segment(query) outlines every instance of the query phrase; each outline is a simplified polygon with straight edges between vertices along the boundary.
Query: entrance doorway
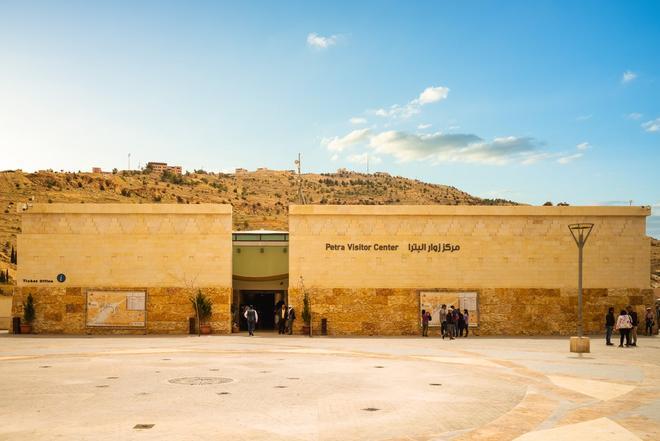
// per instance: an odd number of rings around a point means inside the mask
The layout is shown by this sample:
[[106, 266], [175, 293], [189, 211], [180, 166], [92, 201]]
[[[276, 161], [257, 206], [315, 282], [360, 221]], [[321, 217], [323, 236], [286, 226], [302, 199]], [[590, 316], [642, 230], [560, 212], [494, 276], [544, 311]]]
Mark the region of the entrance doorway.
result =
[[239, 327], [241, 331], [247, 331], [247, 321], [244, 316], [244, 312], [248, 305], [252, 305], [257, 312], [258, 316], [257, 330], [275, 330], [275, 325], [274, 321], [275, 309], [277, 303], [285, 300], [283, 291], [265, 291], [241, 290], [239, 301]]

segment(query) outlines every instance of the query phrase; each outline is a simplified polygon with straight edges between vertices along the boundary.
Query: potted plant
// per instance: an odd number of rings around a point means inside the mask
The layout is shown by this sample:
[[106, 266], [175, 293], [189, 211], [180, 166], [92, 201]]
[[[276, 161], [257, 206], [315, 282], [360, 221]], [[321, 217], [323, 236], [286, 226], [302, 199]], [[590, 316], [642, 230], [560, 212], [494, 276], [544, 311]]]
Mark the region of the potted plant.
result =
[[303, 335], [309, 335], [311, 327], [311, 310], [309, 297], [307, 292], [305, 290], [303, 298], [303, 303], [302, 318], [304, 323], [302, 328], [303, 330]]
[[32, 323], [35, 318], [35, 311], [34, 302], [32, 294], [29, 294], [27, 298], [23, 303], [23, 321], [20, 326], [22, 334], [28, 334], [32, 332]]
[[198, 326], [198, 335], [211, 333], [211, 327], [208, 321], [211, 317], [212, 313], [212, 301], [199, 289], [196, 296], [190, 298], [194, 310], [196, 315]]

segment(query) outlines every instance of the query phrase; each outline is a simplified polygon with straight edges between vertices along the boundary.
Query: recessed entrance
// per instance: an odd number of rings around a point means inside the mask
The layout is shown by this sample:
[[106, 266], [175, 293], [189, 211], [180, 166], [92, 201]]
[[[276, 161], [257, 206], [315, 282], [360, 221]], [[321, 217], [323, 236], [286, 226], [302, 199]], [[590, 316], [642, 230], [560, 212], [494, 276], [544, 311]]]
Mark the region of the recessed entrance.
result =
[[256, 329], [259, 330], [275, 330], [275, 324], [274, 322], [276, 306], [286, 301], [285, 296], [285, 291], [268, 291], [240, 290], [239, 312], [239, 326], [241, 331], [247, 331], [247, 321], [244, 316], [244, 312], [248, 305], [252, 305], [257, 312], [259, 318]]

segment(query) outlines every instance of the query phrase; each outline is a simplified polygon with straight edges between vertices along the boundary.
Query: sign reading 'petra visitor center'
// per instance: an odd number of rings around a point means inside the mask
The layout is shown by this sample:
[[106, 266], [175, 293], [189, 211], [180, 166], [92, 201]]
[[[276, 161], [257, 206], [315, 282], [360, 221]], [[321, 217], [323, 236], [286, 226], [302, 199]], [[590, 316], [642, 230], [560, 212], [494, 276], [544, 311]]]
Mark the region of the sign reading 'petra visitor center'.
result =
[[[398, 251], [400, 246], [397, 244], [382, 244], [376, 243], [372, 244], [356, 243], [339, 244], [325, 243], [325, 251], [332, 251]], [[419, 253], [423, 252], [430, 253], [456, 252], [460, 250], [460, 245], [448, 243], [434, 243], [409, 243], [407, 247], [408, 251], [412, 253]]]

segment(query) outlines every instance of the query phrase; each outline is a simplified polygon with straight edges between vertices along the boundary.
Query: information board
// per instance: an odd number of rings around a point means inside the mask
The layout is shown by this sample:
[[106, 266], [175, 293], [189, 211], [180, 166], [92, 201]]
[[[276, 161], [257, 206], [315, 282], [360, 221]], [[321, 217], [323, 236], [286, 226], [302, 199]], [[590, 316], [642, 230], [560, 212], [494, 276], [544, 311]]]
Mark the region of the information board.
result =
[[425, 310], [431, 313], [432, 319], [429, 323], [429, 326], [439, 327], [442, 321], [440, 317], [440, 311], [443, 304], [449, 309], [451, 305], [462, 310], [467, 309], [469, 314], [469, 327], [476, 327], [478, 324], [478, 297], [476, 292], [450, 292], [428, 291], [420, 292], [420, 321], [421, 319], [421, 310]]
[[87, 306], [86, 325], [89, 327], [118, 327], [143, 328], [146, 324], [146, 293], [143, 291], [87, 291]]

